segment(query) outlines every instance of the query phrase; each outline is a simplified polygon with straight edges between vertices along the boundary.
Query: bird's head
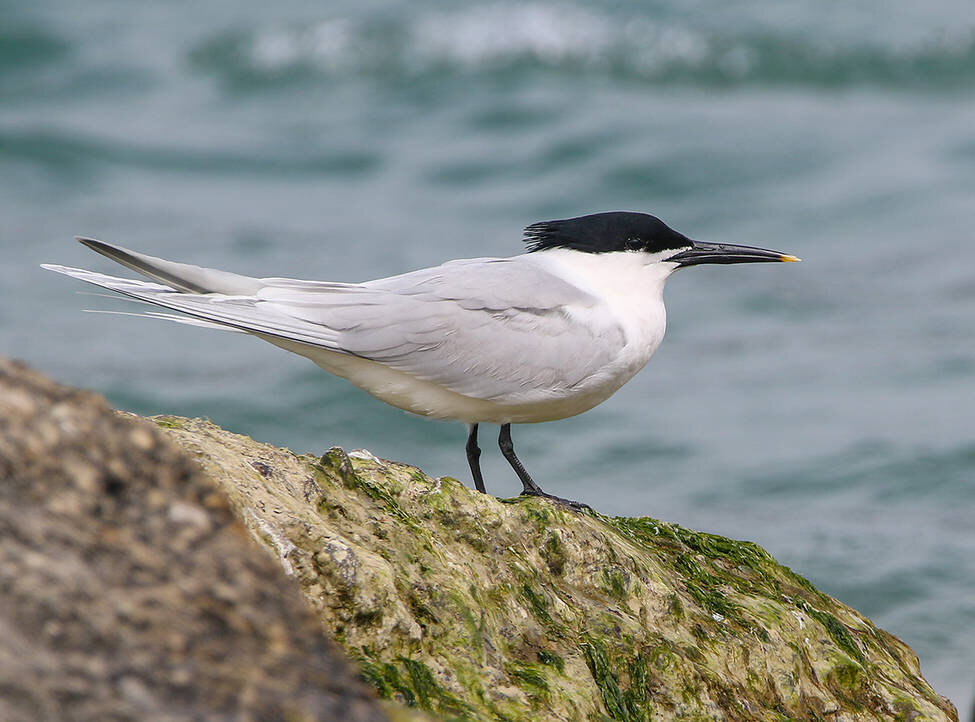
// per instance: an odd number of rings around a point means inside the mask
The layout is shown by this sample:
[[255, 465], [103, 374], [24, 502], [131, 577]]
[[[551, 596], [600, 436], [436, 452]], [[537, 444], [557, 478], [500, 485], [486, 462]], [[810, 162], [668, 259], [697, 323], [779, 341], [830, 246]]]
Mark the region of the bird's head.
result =
[[674, 263], [676, 268], [708, 263], [717, 264], [764, 262], [788, 262], [801, 260], [795, 256], [776, 251], [747, 246], [696, 241], [667, 226], [664, 222], [652, 215], [634, 212], [618, 211], [594, 214], [570, 219], [541, 222], [528, 226], [525, 231], [525, 240], [529, 252], [560, 248], [593, 254], [618, 253], [623, 252], [647, 254], [648, 262]]

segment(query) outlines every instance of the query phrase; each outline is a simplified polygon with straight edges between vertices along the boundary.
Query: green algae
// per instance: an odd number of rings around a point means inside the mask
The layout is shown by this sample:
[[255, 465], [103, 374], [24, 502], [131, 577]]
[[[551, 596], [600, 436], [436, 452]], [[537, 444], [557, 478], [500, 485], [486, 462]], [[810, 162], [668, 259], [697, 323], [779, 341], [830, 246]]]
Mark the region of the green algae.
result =
[[543, 593], [538, 593], [530, 582], [524, 582], [521, 586], [520, 590], [522, 599], [527, 603], [529, 610], [538, 620], [544, 624], [549, 625], [553, 624], [553, 619], [548, 610], [549, 604]]
[[334, 448], [325, 453], [314, 467], [320, 473], [326, 474], [330, 471], [337, 472], [345, 484], [351, 489], [360, 489], [369, 497], [382, 503], [387, 512], [403, 521], [418, 527], [412, 517], [405, 511], [391, 492], [383, 486], [370, 482], [368, 476], [358, 476], [348, 455], [342, 449]]
[[412, 707], [417, 705], [417, 696], [411, 686], [401, 674], [396, 664], [374, 660], [368, 656], [360, 656], [358, 660], [363, 678], [378, 692], [381, 697], [388, 699], [395, 699], [397, 695], [404, 704]]
[[832, 614], [814, 608], [804, 603], [801, 608], [810, 616], [823, 625], [834, 642], [851, 657], [861, 664], [865, 664], [865, 658], [847, 628]]
[[477, 615], [471, 607], [469, 599], [476, 599], [477, 594], [473, 594], [469, 597], [456, 593], [448, 593], [454, 613], [463, 625], [466, 632], [466, 640], [471, 649], [479, 655], [483, 654], [484, 648], [483, 636], [484, 628], [483, 612]]
[[552, 574], [556, 576], [561, 576], [564, 572], [567, 559], [565, 550], [558, 534], [550, 531], [547, 535], [540, 551], [541, 556], [545, 562], [547, 567]]
[[466, 719], [476, 712], [476, 708], [445, 689], [436, 681], [432, 672], [422, 661], [401, 656], [396, 658], [395, 662], [383, 662], [374, 660], [369, 653], [365, 652], [358, 658], [363, 678], [372, 685], [383, 698], [394, 699], [399, 698], [404, 704], [431, 712], [435, 712], [448, 718]]
[[682, 621], [684, 618], [684, 607], [679, 595], [672, 593], [668, 597], [668, 607], [669, 611], [678, 621]]
[[[740, 591], [760, 593], [769, 596], [781, 593], [784, 582], [790, 583], [819, 597], [824, 597], [810, 582], [778, 563], [762, 548], [752, 542], [734, 540], [704, 532], [693, 531], [676, 525], [648, 518], [602, 518], [627, 538], [642, 545], [701, 555], [708, 560], [719, 560], [725, 568], [726, 581]], [[752, 572], [751, 576], [729, 573], [737, 568]]]
[[516, 661], [509, 664], [505, 668], [514, 680], [519, 681], [523, 687], [538, 692], [543, 699], [547, 699], [550, 688], [546, 677], [546, 673], [544, 667]]
[[622, 570], [618, 568], [607, 568], [602, 570], [602, 576], [603, 586], [609, 595], [618, 601], [624, 600], [627, 596], [628, 579], [626, 573]]
[[686, 554], [679, 553], [674, 557], [674, 567], [682, 573], [687, 591], [701, 607], [714, 614], [740, 621], [738, 613], [739, 609], [738, 605], [728, 599], [721, 589], [726, 580], [706, 570], [705, 567]]
[[831, 669], [826, 676], [826, 685], [832, 689], [836, 696], [844, 701], [847, 709], [868, 709], [870, 702], [870, 689], [865, 672], [861, 666], [848, 660], [838, 664]]
[[537, 658], [540, 663], [553, 667], [561, 673], [564, 673], [565, 669], [564, 657], [546, 650], [539, 650], [537, 653]]
[[625, 722], [648, 722], [651, 712], [647, 697], [646, 672], [646, 665], [640, 654], [624, 666], [637, 671], [637, 682], [624, 689], [621, 685], [620, 677], [616, 670], [617, 665], [613, 664], [605, 646], [597, 639], [591, 638], [581, 644], [580, 647], [599, 692], [609, 719]]
[[922, 716], [921, 711], [913, 699], [897, 695], [894, 699], [895, 722], [914, 722], [914, 720]]
[[382, 623], [383, 614], [381, 609], [372, 609], [368, 610], [357, 610], [354, 614], [353, 621], [356, 625], [363, 626], [378, 626]]

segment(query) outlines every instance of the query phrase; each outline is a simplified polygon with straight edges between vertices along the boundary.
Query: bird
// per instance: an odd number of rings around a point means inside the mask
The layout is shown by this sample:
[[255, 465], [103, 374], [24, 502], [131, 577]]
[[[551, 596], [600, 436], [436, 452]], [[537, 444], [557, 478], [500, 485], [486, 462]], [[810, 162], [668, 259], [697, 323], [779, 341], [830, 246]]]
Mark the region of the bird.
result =
[[649, 213], [614, 211], [535, 223], [524, 229], [525, 252], [509, 257], [485, 257], [450, 260], [441, 265], [360, 283], [255, 277], [165, 260], [90, 238], [78, 237], [78, 242], [151, 280], [128, 279], [49, 263], [42, 267], [178, 313], [138, 313], [203, 327], [244, 332], [305, 357], [390, 405], [421, 416], [458, 421], [467, 425], [466, 456], [476, 490], [487, 493], [480, 466], [479, 424], [499, 424], [498, 447], [523, 484], [522, 495], [542, 497], [578, 510], [588, 505], [543, 492], [515, 453], [510, 425], [551, 421], [578, 415], [607, 400], [648, 363], [663, 339], [667, 321], [663, 295], [666, 280], [675, 271], [697, 265], [800, 261], [795, 255], [758, 247], [692, 240]]

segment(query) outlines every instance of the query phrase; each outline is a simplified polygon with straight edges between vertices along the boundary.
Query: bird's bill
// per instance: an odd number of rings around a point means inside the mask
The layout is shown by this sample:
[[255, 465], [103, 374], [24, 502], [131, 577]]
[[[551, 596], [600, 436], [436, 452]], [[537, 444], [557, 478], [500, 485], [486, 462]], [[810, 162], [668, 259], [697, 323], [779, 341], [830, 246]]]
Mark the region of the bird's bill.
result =
[[797, 262], [801, 259], [793, 255], [771, 250], [747, 246], [694, 241], [690, 249], [677, 254], [667, 260], [678, 263], [680, 267], [702, 264], [725, 264], [767, 262]]

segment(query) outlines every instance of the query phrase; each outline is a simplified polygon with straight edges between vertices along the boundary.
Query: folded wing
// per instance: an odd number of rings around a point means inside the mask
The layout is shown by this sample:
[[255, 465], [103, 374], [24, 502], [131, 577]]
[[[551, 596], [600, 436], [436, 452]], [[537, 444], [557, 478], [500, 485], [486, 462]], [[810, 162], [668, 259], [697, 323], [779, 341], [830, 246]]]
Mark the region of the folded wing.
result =
[[[183, 314], [208, 326], [214, 324], [306, 345], [312, 358], [314, 348], [368, 359], [468, 396], [497, 401], [515, 398], [539, 398], [577, 388], [612, 363], [625, 344], [625, 336], [612, 315], [589, 294], [543, 269], [528, 256], [500, 259], [469, 259], [361, 284], [352, 284], [272, 278], [254, 279], [214, 270], [222, 291], [237, 283], [245, 293], [186, 292], [187, 286], [207, 291], [209, 270], [163, 261], [110, 246], [125, 264], [169, 285], [149, 283], [60, 266], [44, 267]], [[172, 276], [190, 268], [191, 284]], [[155, 265], [149, 270], [139, 267], [141, 258], [151, 259]]]

